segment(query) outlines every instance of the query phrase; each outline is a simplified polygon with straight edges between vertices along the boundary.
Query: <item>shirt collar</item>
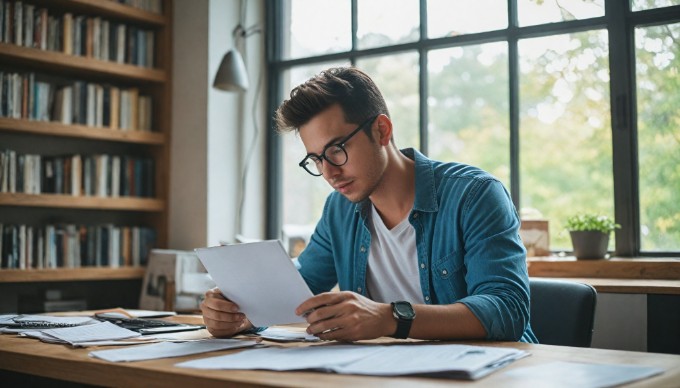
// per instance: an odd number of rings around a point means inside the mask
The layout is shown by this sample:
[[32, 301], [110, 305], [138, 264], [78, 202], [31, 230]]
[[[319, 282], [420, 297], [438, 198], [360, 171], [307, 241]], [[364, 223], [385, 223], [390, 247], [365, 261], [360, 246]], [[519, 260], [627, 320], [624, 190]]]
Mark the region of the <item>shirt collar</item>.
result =
[[[413, 148], [406, 148], [399, 151], [407, 157], [415, 162], [415, 197], [413, 209], [425, 212], [434, 212], [438, 210], [438, 206], [435, 183], [433, 161], [418, 151]], [[367, 199], [356, 204], [355, 211], [361, 214], [363, 218], [366, 218], [371, 208], [370, 200]]]

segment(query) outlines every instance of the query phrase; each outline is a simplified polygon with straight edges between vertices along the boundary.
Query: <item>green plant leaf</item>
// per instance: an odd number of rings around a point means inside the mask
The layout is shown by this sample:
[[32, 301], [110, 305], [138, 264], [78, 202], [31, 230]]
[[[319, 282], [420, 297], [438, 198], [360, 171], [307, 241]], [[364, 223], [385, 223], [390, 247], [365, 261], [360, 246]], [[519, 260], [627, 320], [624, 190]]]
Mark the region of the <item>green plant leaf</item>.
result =
[[622, 226], [614, 222], [614, 220], [605, 215], [589, 214], [578, 214], [568, 218], [564, 227], [569, 231], [599, 231], [607, 234]]

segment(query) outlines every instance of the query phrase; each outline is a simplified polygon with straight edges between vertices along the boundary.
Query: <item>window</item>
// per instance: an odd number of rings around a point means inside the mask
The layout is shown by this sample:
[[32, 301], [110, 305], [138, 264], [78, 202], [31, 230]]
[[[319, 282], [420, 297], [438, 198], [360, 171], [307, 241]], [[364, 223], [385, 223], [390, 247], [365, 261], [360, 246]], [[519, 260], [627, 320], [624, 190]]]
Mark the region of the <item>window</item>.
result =
[[[608, 42], [606, 30], [592, 30], [570, 34], [551, 35], [537, 38], [519, 40], [519, 101], [520, 109], [519, 134], [520, 182], [520, 203], [523, 208], [537, 209], [546, 219], [550, 220], [551, 250], [570, 250], [571, 244], [569, 235], [559, 230], [564, 227], [554, 220], [566, 220], [569, 216], [579, 212], [594, 212], [614, 216], [611, 125], [609, 118], [609, 83]], [[610, 247], [613, 249], [614, 239], [610, 239]]]
[[[593, 211], [614, 216], [622, 226], [610, 241], [610, 249], [623, 256], [678, 256], [680, 252], [680, 94], [680, 0], [456, 0], [280, 0], [266, 3], [271, 26], [268, 38], [270, 109], [273, 113], [292, 88], [327, 67], [353, 64], [370, 74], [383, 92], [395, 127], [395, 139], [398, 147], [415, 147], [436, 160], [463, 162], [478, 166], [497, 176], [507, 187], [519, 209], [535, 209], [550, 221], [551, 249], [570, 252], [569, 235], [562, 230], [566, 217], [576, 212]], [[330, 188], [322, 178], [312, 178], [296, 165], [306, 152], [299, 138], [293, 134], [279, 135], [269, 132], [269, 238], [278, 238], [282, 228], [316, 224]]]
[[646, 251], [660, 251], [677, 250], [680, 239], [680, 94], [680, 23], [635, 28], [636, 79], [639, 157], [640, 219], [641, 248]]
[[[418, 75], [419, 69], [417, 52], [413, 51], [380, 56], [361, 58], [357, 59], [356, 66], [370, 74], [376, 83], [380, 82], [382, 94], [386, 101], [394, 127], [399, 130], [395, 134], [395, 142], [399, 148], [413, 147], [418, 149], [420, 145], [419, 136], [419, 110]], [[398, 78], [399, 82], [392, 82]]]
[[509, 188], [510, 182], [510, 145], [508, 90], [508, 57], [507, 42], [496, 42], [477, 45], [472, 45], [432, 50], [428, 52], [428, 107], [429, 113], [428, 136], [431, 140], [428, 146], [430, 158], [446, 161], [457, 161], [478, 166], [495, 175]]
[[582, 0], [518, 0], [518, 17], [520, 26], [538, 25], [542, 24], [591, 18], [604, 16], [604, 0], [592, 0], [588, 1]]

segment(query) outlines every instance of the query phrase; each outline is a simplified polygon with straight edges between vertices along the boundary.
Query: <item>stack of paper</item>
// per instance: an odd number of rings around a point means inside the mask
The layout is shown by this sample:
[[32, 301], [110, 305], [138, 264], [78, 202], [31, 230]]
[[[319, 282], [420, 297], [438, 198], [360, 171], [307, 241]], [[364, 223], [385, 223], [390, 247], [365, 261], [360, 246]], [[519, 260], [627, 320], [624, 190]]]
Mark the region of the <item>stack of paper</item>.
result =
[[0, 333], [22, 333], [22, 332], [64, 327], [69, 327], [92, 324], [100, 322], [90, 317], [76, 316], [78, 317], [67, 317], [43, 315], [1, 315], [0, 320]]
[[389, 376], [406, 375], [423, 375], [467, 379], [478, 379], [514, 361], [529, 355], [527, 352], [510, 348], [439, 344], [413, 344], [409, 345], [326, 345], [292, 348], [268, 348], [249, 350], [233, 354], [190, 361], [176, 364], [180, 367], [206, 369], [244, 369], [291, 370], [317, 370], [348, 374]]
[[73, 346], [86, 346], [108, 344], [109, 341], [117, 341], [123, 339], [128, 339], [141, 336], [141, 334], [118, 326], [109, 322], [100, 322], [93, 324], [62, 328], [23, 332], [22, 335], [28, 337], [37, 338], [43, 341], [53, 343], [62, 343], [69, 344]]
[[94, 351], [90, 352], [90, 356], [113, 362], [137, 361], [164, 358], [176, 357], [220, 350], [255, 346], [258, 342], [232, 339], [217, 339], [213, 338], [208, 340], [179, 343], [166, 342], [148, 345], [109, 350]]

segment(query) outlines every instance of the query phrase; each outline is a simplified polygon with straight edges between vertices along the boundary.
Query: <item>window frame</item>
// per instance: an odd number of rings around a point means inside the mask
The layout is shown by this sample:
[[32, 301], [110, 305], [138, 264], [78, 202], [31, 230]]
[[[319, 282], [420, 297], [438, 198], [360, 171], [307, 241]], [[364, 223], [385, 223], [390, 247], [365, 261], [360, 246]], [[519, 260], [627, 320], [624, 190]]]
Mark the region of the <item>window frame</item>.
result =
[[[679, 257], [680, 251], [658, 252], [642, 252], [641, 247], [639, 197], [635, 59], [634, 34], [637, 27], [680, 22], [680, 5], [632, 12], [630, 3], [617, 0], [604, 0], [605, 15], [600, 17], [519, 27], [516, 0], [507, 0], [508, 14], [508, 28], [449, 37], [427, 38], [427, 0], [419, 0], [420, 14], [420, 39], [414, 42], [366, 49], [357, 49], [357, 0], [351, 0], [352, 48], [348, 51], [291, 59], [282, 59], [283, 37], [288, 23], [283, 0], [273, 0], [265, 3], [267, 29], [266, 33], [267, 99], [267, 111], [274, 112], [280, 103], [280, 96], [284, 95], [282, 75], [285, 71], [296, 66], [348, 59], [353, 66], [359, 58], [411, 51], [418, 51], [420, 68], [419, 77], [419, 115], [420, 151], [427, 155], [428, 149], [427, 122], [428, 71], [427, 54], [429, 50], [493, 42], [508, 42], [508, 52], [510, 149], [510, 192], [516, 208], [520, 209], [519, 120], [519, 72], [518, 41], [522, 39], [602, 29], [607, 30], [609, 41], [610, 100], [611, 112], [615, 220], [622, 226], [615, 234], [615, 254], [620, 257]], [[266, 238], [280, 238], [282, 227], [282, 142], [275, 130], [273, 115], [268, 115], [266, 137]]]

